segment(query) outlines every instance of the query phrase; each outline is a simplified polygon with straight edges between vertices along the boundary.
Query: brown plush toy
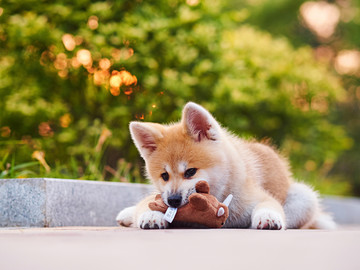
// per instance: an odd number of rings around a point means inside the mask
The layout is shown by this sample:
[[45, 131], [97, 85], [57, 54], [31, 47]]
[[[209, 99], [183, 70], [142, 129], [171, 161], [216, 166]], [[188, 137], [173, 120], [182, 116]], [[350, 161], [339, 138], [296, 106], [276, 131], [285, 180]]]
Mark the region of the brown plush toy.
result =
[[[210, 228], [221, 228], [224, 224], [229, 215], [229, 211], [228, 206], [233, 195], [229, 195], [227, 199], [222, 204], [213, 196], [209, 194], [209, 184], [205, 181], [198, 181], [195, 187], [197, 193], [194, 193], [189, 196], [189, 203], [177, 209], [177, 211], [174, 219], [175, 221], [195, 223], [203, 225]], [[168, 209], [168, 207], [163, 201], [160, 194], [155, 196], [155, 201], [149, 203], [149, 208], [154, 211], [158, 211], [166, 213]]]

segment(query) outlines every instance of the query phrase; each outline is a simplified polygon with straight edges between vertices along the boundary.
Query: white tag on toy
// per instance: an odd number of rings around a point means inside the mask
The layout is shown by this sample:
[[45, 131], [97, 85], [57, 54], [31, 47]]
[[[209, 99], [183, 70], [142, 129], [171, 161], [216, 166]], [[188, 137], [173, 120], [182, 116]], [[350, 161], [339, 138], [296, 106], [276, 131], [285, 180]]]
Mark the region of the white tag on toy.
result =
[[224, 201], [223, 204], [224, 204], [228, 207], [233, 197], [232, 193], [231, 195], [230, 193]]
[[176, 208], [168, 207], [167, 211], [165, 212], [164, 219], [170, 223], [172, 223], [172, 222], [174, 219], [178, 209]]

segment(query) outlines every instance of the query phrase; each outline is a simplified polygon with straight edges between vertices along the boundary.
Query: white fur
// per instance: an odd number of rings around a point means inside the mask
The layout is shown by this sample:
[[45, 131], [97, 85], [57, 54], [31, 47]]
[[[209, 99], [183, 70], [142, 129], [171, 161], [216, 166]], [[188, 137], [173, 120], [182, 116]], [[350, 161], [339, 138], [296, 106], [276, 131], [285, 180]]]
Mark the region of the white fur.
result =
[[132, 225], [134, 221], [133, 221], [135, 213], [136, 207], [137, 206], [134, 206], [126, 208], [124, 210], [120, 211], [116, 218], [116, 220], [118, 224], [123, 226], [127, 226], [127, 227]]
[[179, 161], [178, 168], [178, 173], [181, 174], [182, 174], [186, 171], [187, 167], [187, 162], [183, 161], [181, 161], [180, 163]]
[[281, 215], [281, 214], [274, 210], [265, 208], [260, 208], [253, 213], [252, 217], [252, 221], [251, 228], [254, 229], [264, 229], [265, 225], [271, 226], [269, 227], [271, 228], [275, 228], [273, 227], [277, 226], [277, 228], [281, 228], [283, 231], [285, 228], [285, 223]]
[[167, 164], [166, 163], [164, 167], [166, 172], [168, 172], [169, 175], [173, 175], [173, 170], [172, 172], [171, 166], [170, 166]]
[[320, 200], [317, 192], [307, 185], [302, 183], [293, 183], [289, 189], [287, 198], [283, 207], [286, 217], [287, 228], [291, 229], [304, 228], [331, 229], [336, 229], [336, 224], [330, 215], [322, 211], [320, 204]]
[[304, 184], [300, 183], [293, 183], [288, 190], [288, 194], [287, 198], [283, 207], [286, 217], [287, 227], [290, 229], [300, 228], [308, 222], [313, 219], [316, 209], [319, 207], [318, 202], [318, 197], [317, 193], [313, 191], [310, 187]]
[[199, 170], [197, 178], [200, 180], [200, 179], [205, 180], [209, 183], [210, 187], [210, 193], [216, 197], [221, 201], [229, 194], [225, 194], [225, 190], [227, 186], [226, 182], [228, 178], [228, 173], [225, 172], [228, 170], [224, 170], [225, 169], [220, 166], [216, 166], [200, 170]]
[[330, 214], [321, 211], [317, 213], [313, 222], [310, 226], [310, 228], [314, 228], [326, 230], [333, 230], [337, 228], [337, 226], [332, 217]]
[[164, 215], [162, 212], [156, 211], [147, 211], [143, 213], [142, 213], [138, 220], [137, 225], [140, 228], [146, 229], [147, 228], [152, 229], [156, 228], [161, 229], [168, 228], [168, 222], [164, 219]]

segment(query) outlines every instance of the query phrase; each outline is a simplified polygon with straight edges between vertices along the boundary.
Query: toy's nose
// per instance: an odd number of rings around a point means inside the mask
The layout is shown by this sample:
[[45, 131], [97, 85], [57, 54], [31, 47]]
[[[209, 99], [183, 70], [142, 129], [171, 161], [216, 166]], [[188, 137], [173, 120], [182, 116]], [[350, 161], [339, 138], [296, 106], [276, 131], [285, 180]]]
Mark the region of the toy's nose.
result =
[[178, 194], [175, 194], [168, 197], [168, 202], [169, 206], [176, 208], [180, 206], [182, 200], [182, 196]]

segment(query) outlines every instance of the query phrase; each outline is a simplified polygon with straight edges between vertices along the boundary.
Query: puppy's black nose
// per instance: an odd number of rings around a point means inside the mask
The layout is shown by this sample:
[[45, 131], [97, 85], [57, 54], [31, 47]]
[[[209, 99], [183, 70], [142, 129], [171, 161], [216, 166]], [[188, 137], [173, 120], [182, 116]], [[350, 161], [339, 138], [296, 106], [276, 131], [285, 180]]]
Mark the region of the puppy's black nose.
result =
[[168, 202], [169, 206], [176, 208], [180, 206], [181, 205], [182, 197], [182, 196], [178, 194], [175, 194], [168, 197]]

